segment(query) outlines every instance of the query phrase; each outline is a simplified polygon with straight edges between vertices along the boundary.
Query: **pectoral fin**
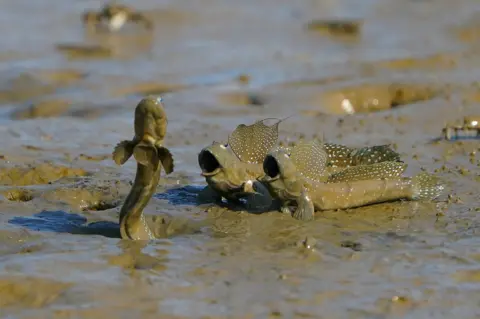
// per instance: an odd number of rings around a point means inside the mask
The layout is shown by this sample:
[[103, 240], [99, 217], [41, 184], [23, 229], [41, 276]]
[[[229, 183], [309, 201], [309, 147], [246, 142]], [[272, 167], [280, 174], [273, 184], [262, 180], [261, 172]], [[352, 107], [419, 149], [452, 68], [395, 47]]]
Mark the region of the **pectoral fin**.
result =
[[301, 195], [297, 200], [297, 207], [295, 211], [292, 216], [296, 219], [298, 220], [305, 221], [309, 221], [314, 220], [314, 206], [312, 201], [305, 190], [303, 190]]
[[122, 165], [132, 156], [135, 143], [131, 141], [125, 140], [120, 142], [115, 146], [113, 153], [112, 152], [112, 156], [114, 161], [117, 165]]
[[159, 163], [159, 155], [156, 148], [152, 145], [145, 142], [140, 142], [134, 147], [133, 154], [136, 161], [140, 164], [146, 166], [151, 166], [155, 169], [158, 167]]
[[161, 147], [157, 147], [158, 157], [158, 158], [161, 162], [166, 174], [168, 175], [174, 171], [174, 160], [172, 155], [170, 151], [166, 148], [162, 146]]

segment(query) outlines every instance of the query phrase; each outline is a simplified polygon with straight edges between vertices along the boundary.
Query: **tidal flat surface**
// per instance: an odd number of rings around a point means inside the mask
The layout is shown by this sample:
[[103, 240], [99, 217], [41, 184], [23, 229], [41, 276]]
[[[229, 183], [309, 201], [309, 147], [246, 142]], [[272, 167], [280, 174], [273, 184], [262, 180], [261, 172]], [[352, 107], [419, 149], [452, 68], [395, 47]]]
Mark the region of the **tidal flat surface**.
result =
[[[3, 0], [0, 21], [2, 36], [0, 62], [0, 315], [5, 318], [478, 318], [480, 314], [480, 209], [479, 140], [449, 142], [437, 139], [446, 123], [462, 120], [463, 116], [480, 114], [480, 5], [477, 0], [343, 0], [301, 1], [271, 0], [224, 1], [216, 0], [136, 1], [124, 2], [154, 19], [154, 33], [130, 30], [116, 34], [86, 32], [81, 21], [82, 12], [101, 8], [101, 1]], [[205, 185], [197, 163], [197, 153], [213, 141], [221, 141], [238, 125], [269, 117], [290, 117], [280, 125], [282, 139], [293, 140], [301, 136], [323, 135], [330, 142], [360, 146], [392, 143], [407, 163], [409, 176], [424, 170], [434, 172], [448, 183], [447, 193], [434, 203], [396, 202], [348, 210], [317, 213], [316, 220], [305, 224], [276, 212], [254, 214], [195, 203], [195, 193]], [[110, 157], [116, 142], [133, 137], [133, 111], [140, 98], [150, 94], [162, 94], [169, 119], [168, 133], [165, 143], [175, 157], [175, 172], [163, 178], [145, 214], [164, 214], [198, 220], [215, 217], [214, 225], [144, 245], [118, 239], [118, 212], [133, 180], [136, 166], [133, 159], [118, 167]]]

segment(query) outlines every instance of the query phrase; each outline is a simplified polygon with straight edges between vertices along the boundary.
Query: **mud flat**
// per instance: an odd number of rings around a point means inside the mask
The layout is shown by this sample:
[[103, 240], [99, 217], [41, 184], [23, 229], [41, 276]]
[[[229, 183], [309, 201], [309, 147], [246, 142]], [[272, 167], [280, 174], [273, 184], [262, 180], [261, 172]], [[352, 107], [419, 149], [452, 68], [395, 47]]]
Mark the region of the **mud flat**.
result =
[[[228, 2], [215, 0], [162, 3], [146, 0], [134, 2], [137, 10], [150, 13], [154, 26], [153, 34], [90, 34], [82, 28], [81, 13], [92, 8], [90, 2], [38, 1], [34, 3], [9, 0], [2, 4], [0, 27], [5, 30], [0, 61], [0, 314], [14, 318], [269, 318], [474, 318], [480, 315], [480, 248], [479, 140], [449, 142], [438, 139], [445, 124], [480, 113], [478, 1], [329, 1], [319, 2], [266, 1]], [[408, 165], [408, 176], [426, 169], [448, 182], [448, 192], [436, 202], [395, 202], [354, 209], [322, 212], [313, 222], [303, 223], [276, 212], [254, 214], [212, 205], [196, 205], [195, 196], [204, 185], [197, 162], [197, 152], [213, 141], [221, 141], [236, 125], [268, 117], [293, 116], [281, 124], [281, 138], [322, 135], [329, 141], [354, 146], [393, 144]], [[162, 94], [170, 122], [165, 140], [175, 159], [175, 172], [162, 178], [156, 193], [145, 210], [145, 214], [198, 220], [213, 219], [211, 225], [195, 230], [182, 228], [148, 245], [119, 239], [118, 214], [137, 169], [133, 160], [117, 167], [110, 157], [116, 142], [133, 137], [133, 108], [145, 94]], [[107, 51], [99, 55], [74, 50], [101, 47]], [[74, 44], [61, 53], [56, 46], [62, 44]]]

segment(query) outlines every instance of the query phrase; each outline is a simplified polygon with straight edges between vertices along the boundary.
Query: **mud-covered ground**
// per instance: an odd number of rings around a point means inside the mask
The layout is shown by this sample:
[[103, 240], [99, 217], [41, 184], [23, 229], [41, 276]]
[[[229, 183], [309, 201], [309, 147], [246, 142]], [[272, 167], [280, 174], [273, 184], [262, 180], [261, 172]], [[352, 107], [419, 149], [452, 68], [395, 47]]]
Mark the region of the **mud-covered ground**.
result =
[[[352, 0], [292, 1], [280, 0], [230, 1], [130, 1], [154, 20], [155, 33], [129, 29], [119, 35], [85, 33], [80, 18], [84, 10], [100, 8], [101, 1], [52, 1], [3, 0], [0, 15], [2, 42], [0, 54], [0, 314], [6, 318], [421, 318], [474, 318], [480, 316], [480, 208], [479, 181], [480, 141], [437, 141], [445, 124], [480, 112], [480, 6], [476, 0]], [[425, 170], [436, 173], [449, 183], [447, 192], [436, 203], [398, 202], [342, 211], [318, 213], [315, 222], [303, 223], [276, 212], [258, 215], [195, 204], [195, 194], [204, 185], [197, 162], [198, 151], [214, 140], [223, 140], [236, 125], [272, 116], [292, 116], [280, 125], [282, 138], [322, 135], [329, 141], [354, 146], [393, 143], [408, 164], [408, 175]], [[120, 168], [110, 158], [115, 143], [133, 136], [133, 109], [145, 94], [163, 94], [169, 120], [166, 143], [176, 158], [175, 172], [163, 180], [145, 212], [200, 220], [215, 216], [214, 225], [155, 242], [146, 247], [118, 239], [118, 212], [134, 177], [135, 163], [132, 159]], [[344, 26], [326, 27], [322, 20], [349, 22]]]

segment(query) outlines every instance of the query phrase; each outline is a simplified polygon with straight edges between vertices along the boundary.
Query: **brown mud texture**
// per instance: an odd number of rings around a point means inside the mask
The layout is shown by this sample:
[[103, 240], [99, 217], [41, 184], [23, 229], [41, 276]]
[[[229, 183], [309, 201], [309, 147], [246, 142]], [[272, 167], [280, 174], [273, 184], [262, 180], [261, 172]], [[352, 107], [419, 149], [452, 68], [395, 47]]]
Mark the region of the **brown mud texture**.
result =
[[[480, 140], [450, 141], [438, 139], [445, 124], [480, 113], [480, 10], [477, 0], [272, 1], [137, 1], [129, 3], [152, 18], [154, 28], [148, 32], [127, 27], [115, 33], [85, 30], [80, 17], [85, 10], [99, 10], [89, 2], [3, 0], [0, 21], [3, 31], [0, 64], [0, 309], [1, 317], [20, 318], [474, 318], [480, 316], [480, 174]], [[270, 117], [294, 116], [279, 125], [282, 140], [324, 135], [327, 141], [356, 147], [392, 143], [408, 165], [408, 176], [426, 169], [448, 182], [447, 194], [435, 202], [392, 202], [354, 209], [318, 213], [314, 221], [304, 224], [278, 212], [252, 214], [238, 209], [195, 203], [196, 195], [205, 184], [197, 163], [197, 152], [214, 141], [222, 141], [239, 124]], [[175, 157], [175, 173], [163, 177], [144, 214], [211, 222], [206, 227], [176, 233], [148, 244], [119, 240], [118, 211], [133, 182], [136, 166], [133, 160], [117, 167], [110, 155], [117, 141], [132, 138], [134, 105], [146, 94], [162, 94], [169, 120], [165, 144]]]

